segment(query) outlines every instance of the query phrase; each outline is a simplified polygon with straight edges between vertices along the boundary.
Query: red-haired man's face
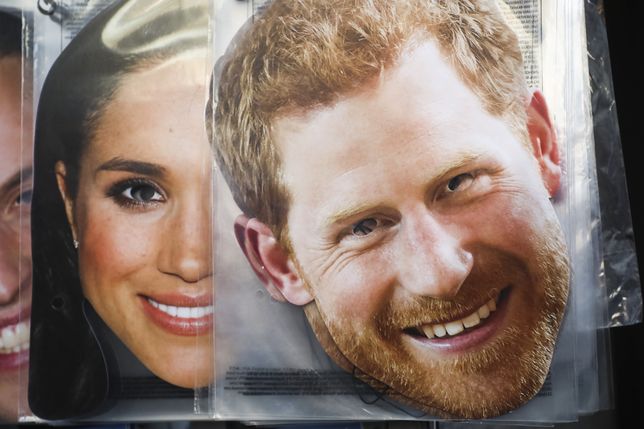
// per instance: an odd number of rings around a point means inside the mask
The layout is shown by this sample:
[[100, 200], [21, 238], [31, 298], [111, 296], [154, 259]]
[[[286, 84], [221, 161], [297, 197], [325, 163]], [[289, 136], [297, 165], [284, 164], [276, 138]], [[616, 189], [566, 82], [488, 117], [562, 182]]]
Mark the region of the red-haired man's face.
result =
[[289, 302], [301, 305], [314, 302], [325, 328], [314, 328], [329, 352], [329, 341], [355, 367], [426, 409], [458, 417], [483, 418], [506, 412], [529, 400], [541, 387], [549, 367], [568, 292], [568, 265], [562, 233], [549, 197], [559, 186], [558, 154], [540, 152], [552, 128], [541, 95], [536, 93], [528, 109], [532, 150], [500, 119], [489, 114], [444, 58], [434, 43], [428, 42], [401, 57], [400, 62], [358, 92], [341, 98], [336, 104], [274, 121], [273, 135], [281, 154], [283, 180], [290, 194], [288, 230], [293, 253], [280, 262], [272, 240], [260, 241], [258, 251], [274, 285]]

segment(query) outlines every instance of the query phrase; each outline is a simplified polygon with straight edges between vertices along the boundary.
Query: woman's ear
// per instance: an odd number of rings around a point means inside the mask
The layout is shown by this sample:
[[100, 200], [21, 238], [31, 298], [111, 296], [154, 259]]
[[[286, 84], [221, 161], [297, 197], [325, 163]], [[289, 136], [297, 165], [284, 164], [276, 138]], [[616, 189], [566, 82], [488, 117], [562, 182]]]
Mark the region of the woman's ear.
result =
[[288, 253], [276, 239], [269, 227], [255, 218], [250, 219], [244, 215], [239, 215], [235, 222], [235, 235], [242, 250], [254, 271], [272, 297], [279, 301], [287, 301], [296, 305], [304, 305], [312, 301], [313, 297]]
[[74, 240], [78, 240], [75, 222], [74, 220], [73, 201], [68, 191], [66, 180], [66, 165], [61, 161], [57, 161], [55, 165], [55, 171], [58, 188], [64, 203], [66, 215], [72, 234]]
[[559, 148], [556, 133], [550, 117], [547, 104], [543, 95], [539, 90], [535, 90], [532, 95], [526, 107], [528, 122], [527, 127], [534, 155], [539, 165], [543, 182], [547, 190], [551, 197], [555, 197], [560, 188], [561, 182], [561, 172]]

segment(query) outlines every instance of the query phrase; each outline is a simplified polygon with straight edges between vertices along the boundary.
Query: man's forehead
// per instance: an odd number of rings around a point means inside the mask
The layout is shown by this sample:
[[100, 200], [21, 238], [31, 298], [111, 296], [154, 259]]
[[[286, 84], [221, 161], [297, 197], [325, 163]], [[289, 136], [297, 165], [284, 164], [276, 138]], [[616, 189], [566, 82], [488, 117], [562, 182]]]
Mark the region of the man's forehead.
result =
[[[305, 121], [317, 112], [334, 108], [339, 102], [368, 93], [378, 91], [392, 76], [400, 73], [404, 65], [423, 59], [427, 67], [425, 78], [431, 77], [434, 71], [431, 62], [439, 61], [447, 65], [451, 73], [458, 74], [457, 70], [445, 54], [439, 43], [434, 36], [424, 31], [419, 31], [414, 34], [400, 46], [391, 47], [392, 54], [389, 61], [360, 81], [353, 81], [351, 86], [335, 88], [330, 87], [326, 89], [331, 95], [312, 95], [308, 104], [287, 104], [279, 107], [277, 111], [268, 113], [268, 117], [272, 123], [285, 118], [292, 118]], [[345, 70], [341, 68], [336, 69], [330, 68], [332, 73], [345, 74]], [[319, 101], [318, 98], [324, 98], [324, 102]]]
[[[339, 151], [344, 149], [336, 142], [354, 143], [364, 149], [363, 160], [379, 154], [367, 152], [370, 145], [389, 133], [397, 133], [387, 144], [398, 142], [402, 151], [404, 141], [419, 140], [428, 136], [441, 136], [448, 141], [463, 133], [463, 126], [471, 135], [481, 131], [482, 126], [500, 126], [492, 123], [500, 119], [489, 115], [478, 98], [468, 86], [464, 84], [433, 41], [427, 41], [402, 56], [396, 66], [383, 71], [379, 77], [357, 92], [343, 96], [332, 105], [292, 113], [274, 120], [272, 126], [272, 136], [283, 157], [282, 161], [287, 165], [292, 161], [297, 165], [306, 160], [306, 152], [318, 154], [335, 146]], [[284, 152], [294, 152], [295, 159], [289, 159], [289, 154]], [[298, 148], [306, 147], [303, 154]]]
[[388, 65], [359, 85], [336, 95], [329, 103], [313, 103], [309, 106], [302, 107], [285, 105], [272, 115], [273, 130], [278, 122], [285, 122], [305, 124], [321, 114], [351, 105], [366, 107], [379, 99], [385, 98], [396, 101], [395, 106], [405, 107], [405, 99], [399, 97], [402, 87], [417, 88], [421, 94], [426, 88], [460, 87], [458, 92], [432, 91], [432, 97], [427, 100], [427, 104], [439, 104], [443, 106], [449, 106], [459, 102], [463, 103], [462, 107], [468, 105], [483, 109], [484, 105], [467, 82], [463, 81], [457, 69], [443, 52], [438, 43], [432, 38], [418, 36], [406, 43], [393, 63]]

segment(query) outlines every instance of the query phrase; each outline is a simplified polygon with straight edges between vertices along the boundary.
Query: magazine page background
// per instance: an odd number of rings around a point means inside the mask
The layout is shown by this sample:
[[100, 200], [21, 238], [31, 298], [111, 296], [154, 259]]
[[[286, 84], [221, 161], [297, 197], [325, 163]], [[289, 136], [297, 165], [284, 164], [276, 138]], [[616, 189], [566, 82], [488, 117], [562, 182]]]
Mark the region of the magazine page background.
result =
[[[206, 419], [212, 415], [211, 404], [208, 394], [208, 389], [188, 390], [178, 393], [176, 389], [167, 390], [166, 386], [160, 386], [156, 383], [149, 383], [152, 375], [126, 347], [118, 340], [109, 340], [110, 337], [116, 338], [110, 331], [103, 333], [113, 346], [118, 361], [124, 393], [109, 409], [90, 417], [77, 416], [74, 420], [101, 422], [112, 421], [156, 421]], [[86, 24], [101, 11], [118, 2], [117, 0], [61, 0], [56, 2], [56, 7], [52, 15], [41, 13], [34, 5], [34, 72], [33, 76], [34, 100], [37, 100], [50, 68], [60, 53]], [[210, 67], [204, 73], [204, 81], [208, 82], [210, 75]], [[34, 120], [36, 117], [37, 105], [34, 101]], [[204, 107], [208, 96], [204, 93]], [[36, 416], [26, 421], [39, 420]]]
[[[434, 419], [430, 416], [388, 400], [375, 400], [377, 395], [349, 393], [355, 388], [342, 371], [324, 353], [310, 329], [301, 309], [271, 299], [248, 266], [243, 254], [236, 247], [231, 225], [239, 211], [235, 205], [224, 181], [220, 179], [216, 184], [215, 220], [218, 243], [224, 243], [215, 254], [216, 285], [216, 366], [218, 376], [214, 395], [216, 415], [220, 418], [259, 421], [273, 420], [376, 419]], [[576, 295], [572, 292], [551, 368], [551, 375], [542, 393], [522, 407], [495, 420], [518, 422], [549, 422], [575, 420], [577, 415], [577, 401], [575, 381], [575, 327]], [[538, 65], [545, 58], [551, 58], [563, 36], [562, 29], [544, 18], [541, 30], [544, 34], [534, 35], [524, 24], [518, 30], [523, 48], [529, 47], [534, 62], [526, 65], [530, 82], [543, 84], [543, 90], [549, 102], [563, 87], [561, 68], [565, 61], [543, 68]], [[540, 6], [551, 14], [570, 13], [556, 8], [561, 2], [544, 0], [542, 5], [535, 1], [521, 2], [515, 1], [508, 4], [521, 11], [508, 22], [522, 23], [533, 9], [539, 17]], [[579, 225], [570, 216], [570, 186], [554, 205], [562, 221], [569, 244], [573, 248], [572, 233]], [[264, 2], [254, 2], [253, 8], [239, 2], [224, 4], [216, 16], [228, 15], [233, 8], [238, 28]], [[215, 42], [217, 59], [223, 52], [233, 34], [220, 32], [221, 27], [217, 27]], [[558, 112], [565, 107], [561, 104], [553, 106], [555, 121], [562, 134], [569, 134]], [[316, 389], [329, 389], [329, 383], [333, 394], [315, 394]], [[581, 282], [588, 279], [573, 278], [573, 289], [578, 289]], [[305, 395], [284, 391], [285, 384]], [[563, 137], [563, 144], [571, 145], [574, 141]], [[576, 180], [568, 173], [568, 181]], [[568, 53], [557, 52], [560, 58]], [[573, 148], [565, 150], [566, 156]], [[532, 42], [541, 39], [542, 44]], [[546, 73], [554, 73], [546, 78]]]

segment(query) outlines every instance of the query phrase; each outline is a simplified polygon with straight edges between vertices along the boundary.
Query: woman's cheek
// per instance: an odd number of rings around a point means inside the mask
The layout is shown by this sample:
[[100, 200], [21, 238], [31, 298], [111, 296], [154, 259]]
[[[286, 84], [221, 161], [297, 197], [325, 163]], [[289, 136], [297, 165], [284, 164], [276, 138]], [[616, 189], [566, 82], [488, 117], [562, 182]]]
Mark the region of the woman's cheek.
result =
[[102, 283], [106, 280], [114, 281], [132, 274], [152, 262], [150, 257], [152, 253], [150, 248], [156, 237], [145, 218], [145, 214], [130, 214], [98, 209], [93, 211], [90, 207], [79, 232], [80, 269], [82, 278], [93, 283]]

